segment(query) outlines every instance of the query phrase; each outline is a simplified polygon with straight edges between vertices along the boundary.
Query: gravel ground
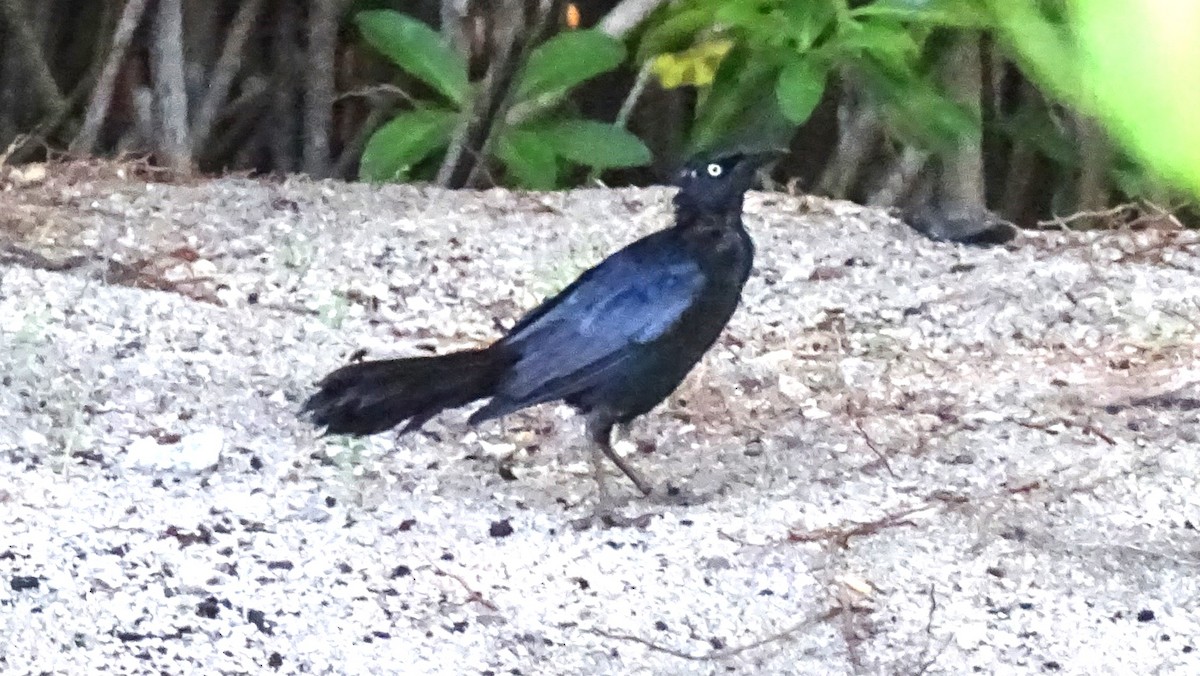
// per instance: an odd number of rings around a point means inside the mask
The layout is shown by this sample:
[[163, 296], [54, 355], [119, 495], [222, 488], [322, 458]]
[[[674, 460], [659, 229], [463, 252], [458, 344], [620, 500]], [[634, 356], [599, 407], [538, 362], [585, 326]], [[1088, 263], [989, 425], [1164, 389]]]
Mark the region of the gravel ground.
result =
[[145, 182], [117, 168], [66, 168], [0, 183], [0, 243], [0, 312], [0, 671], [7, 673], [698, 674], [1200, 673], [1200, 354], [1197, 238], [1162, 228], [1116, 233], [1030, 235], [1009, 249], [973, 249], [924, 241], [881, 213], [842, 202], [755, 193], [746, 210], [760, 252], [744, 302], [722, 340], [669, 402], [638, 422], [620, 446], [650, 478], [682, 484], [702, 498], [689, 506], [648, 503], [613, 475], [633, 511], [654, 513], [646, 528], [574, 530], [595, 497], [578, 421], [566, 409], [544, 406], [471, 431], [459, 410], [400, 440], [390, 433], [360, 441], [318, 438], [294, 413], [315, 380], [362, 348], [380, 357], [481, 344], [602, 255], [670, 220], [667, 190], [583, 190], [560, 194], [454, 193], [419, 187], [231, 179], [179, 184]]

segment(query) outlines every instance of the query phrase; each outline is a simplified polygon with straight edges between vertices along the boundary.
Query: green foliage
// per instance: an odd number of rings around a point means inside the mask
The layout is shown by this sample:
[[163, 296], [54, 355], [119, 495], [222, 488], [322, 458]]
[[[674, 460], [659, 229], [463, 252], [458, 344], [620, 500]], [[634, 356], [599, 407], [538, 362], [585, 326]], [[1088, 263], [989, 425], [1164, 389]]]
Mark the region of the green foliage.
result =
[[651, 160], [650, 152], [638, 138], [626, 130], [607, 124], [586, 120], [565, 120], [539, 126], [534, 129], [557, 155], [577, 163], [601, 169], [645, 165]]
[[625, 48], [620, 42], [602, 33], [592, 30], [562, 32], [551, 38], [534, 50], [525, 66], [515, 93], [519, 99], [529, 99], [549, 94], [559, 95], [593, 77], [617, 68], [625, 59]]
[[826, 69], [813, 59], [802, 57], [797, 57], [781, 69], [775, 86], [775, 95], [788, 119], [798, 124], [807, 120], [823, 95], [827, 73]]
[[536, 190], [550, 190], [557, 186], [559, 173], [558, 162], [554, 151], [538, 133], [526, 129], [508, 128], [500, 135], [497, 142], [497, 155], [520, 185]]
[[[699, 105], [689, 141], [693, 151], [704, 150], [724, 140], [753, 133], [747, 126], [773, 128], [785, 135], [808, 118], [823, 96], [828, 77], [833, 70], [845, 73], [862, 83], [888, 117], [895, 130], [926, 142], [944, 142], [968, 131], [978, 123], [940, 92], [929, 72], [926, 40], [935, 28], [986, 25], [989, 15], [977, 0], [878, 0], [851, 10], [845, 0], [684, 0], [658, 16], [642, 37], [639, 58], [655, 60], [655, 70], [664, 86], [709, 83], [676, 75], [713, 69], [706, 61], [690, 65], [687, 60], [711, 59], [712, 51], [700, 48], [706, 45], [732, 43]], [[747, 114], [748, 106], [773, 99], [781, 120], [774, 123]], [[786, 139], [760, 139], [764, 145], [777, 145]]]
[[375, 181], [394, 181], [407, 179], [413, 167], [447, 144], [459, 118], [458, 111], [439, 110], [414, 110], [401, 113], [378, 129], [369, 140], [364, 150], [360, 166], [360, 176]]
[[[763, 109], [764, 92], [769, 93], [777, 77], [778, 66], [770, 61], [754, 59], [751, 51], [736, 48], [721, 62], [711, 87], [702, 92], [696, 111], [696, 118], [691, 130], [690, 146], [693, 152], [711, 149], [720, 142], [742, 131], [753, 118], [754, 108]], [[765, 140], [765, 145], [773, 145], [775, 140]]]
[[[497, 122], [497, 137], [492, 149], [496, 159], [506, 167], [508, 182], [531, 189], [557, 188], [567, 166], [578, 165], [600, 169], [648, 164], [651, 154], [638, 137], [613, 125], [571, 117], [562, 111], [562, 103], [570, 90], [595, 76], [618, 67], [626, 58], [623, 44], [595, 30], [562, 32], [534, 49], [514, 85], [515, 100], [506, 119]], [[383, 181], [406, 180], [434, 155], [446, 148], [466, 115], [472, 114], [471, 89], [465, 61], [429, 26], [398, 12], [382, 10], [360, 12], [355, 18], [367, 42], [398, 66], [440, 94], [445, 101], [418, 101], [415, 109], [403, 112], [378, 129], [368, 141], [360, 163], [360, 177], [370, 180]]]

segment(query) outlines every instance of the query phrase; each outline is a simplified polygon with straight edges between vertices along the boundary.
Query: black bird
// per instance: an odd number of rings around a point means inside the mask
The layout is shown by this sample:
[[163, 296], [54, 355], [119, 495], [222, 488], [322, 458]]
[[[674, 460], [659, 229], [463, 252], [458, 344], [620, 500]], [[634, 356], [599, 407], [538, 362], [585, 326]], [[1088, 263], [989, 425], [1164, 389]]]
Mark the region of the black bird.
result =
[[743, 198], [759, 167], [773, 154], [736, 154], [708, 161], [697, 159], [678, 173], [674, 225], [638, 240], [613, 254], [522, 318], [504, 337], [485, 348], [442, 355], [353, 363], [331, 372], [302, 407], [314, 423], [332, 434], [370, 435], [405, 423], [402, 434], [416, 429], [443, 410], [486, 399], [487, 403], [469, 417], [472, 425], [537, 404], [562, 400], [584, 414], [602, 506], [607, 499], [600, 453], [612, 460], [645, 495], [652, 492], [651, 485], [612, 449], [611, 429], [647, 412], [666, 398], [714, 343], [735, 310], [752, 265], [753, 243], [742, 223]]

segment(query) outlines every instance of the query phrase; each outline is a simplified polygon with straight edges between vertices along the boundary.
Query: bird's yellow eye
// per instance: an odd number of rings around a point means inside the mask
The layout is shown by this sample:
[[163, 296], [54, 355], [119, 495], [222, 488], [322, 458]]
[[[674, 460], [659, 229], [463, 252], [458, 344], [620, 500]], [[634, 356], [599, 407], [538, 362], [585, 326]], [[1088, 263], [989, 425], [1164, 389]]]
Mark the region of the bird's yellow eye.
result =
[[710, 163], [707, 167], [707, 171], [708, 175], [715, 178], [721, 175], [723, 171], [722, 167], [718, 164], [714, 163]]

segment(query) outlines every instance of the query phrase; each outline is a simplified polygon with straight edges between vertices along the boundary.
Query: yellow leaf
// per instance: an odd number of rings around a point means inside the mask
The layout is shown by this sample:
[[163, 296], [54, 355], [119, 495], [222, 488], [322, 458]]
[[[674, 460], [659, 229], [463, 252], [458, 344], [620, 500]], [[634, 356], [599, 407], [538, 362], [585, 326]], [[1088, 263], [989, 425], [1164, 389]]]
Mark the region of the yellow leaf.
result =
[[705, 87], [711, 84], [723, 59], [733, 46], [733, 41], [726, 39], [717, 39], [704, 42], [679, 52], [663, 54], [654, 58], [650, 71], [656, 76], [663, 87], [669, 89], [685, 86]]

